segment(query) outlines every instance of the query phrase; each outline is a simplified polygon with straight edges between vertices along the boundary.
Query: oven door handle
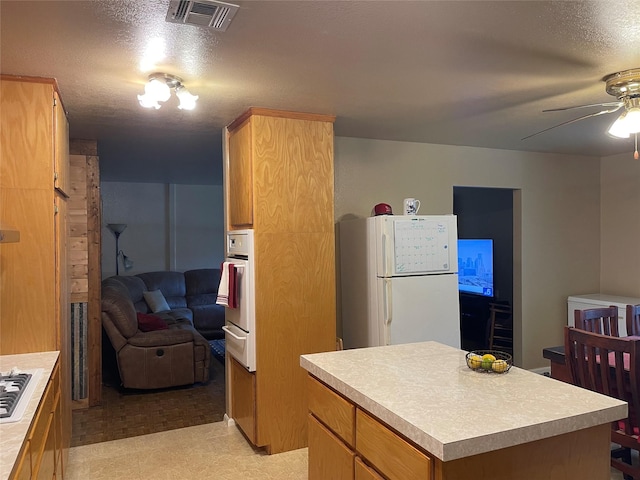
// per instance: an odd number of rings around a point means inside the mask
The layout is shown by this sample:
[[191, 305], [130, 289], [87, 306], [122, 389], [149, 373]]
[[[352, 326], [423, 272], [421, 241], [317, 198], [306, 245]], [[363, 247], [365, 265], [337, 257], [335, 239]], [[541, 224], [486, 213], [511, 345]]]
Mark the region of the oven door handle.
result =
[[237, 340], [242, 340], [242, 341], [246, 340], [246, 337], [240, 337], [231, 331], [231, 329], [226, 326], [222, 326], [222, 330], [229, 334], [230, 335]]

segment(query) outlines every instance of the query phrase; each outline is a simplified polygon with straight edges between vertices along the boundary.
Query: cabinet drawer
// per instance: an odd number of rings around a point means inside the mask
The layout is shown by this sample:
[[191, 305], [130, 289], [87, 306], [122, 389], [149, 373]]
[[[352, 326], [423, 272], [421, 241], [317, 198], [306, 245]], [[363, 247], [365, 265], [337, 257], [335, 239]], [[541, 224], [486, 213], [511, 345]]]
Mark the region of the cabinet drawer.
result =
[[381, 473], [390, 480], [431, 480], [433, 476], [432, 460], [427, 456], [405, 440], [375, 419], [364, 412], [358, 409], [356, 413], [356, 451], [369, 462]]
[[16, 467], [14, 471], [14, 476], [10, 478], [14, 480], [31, 480], [31, 463], [30, 448], [30, 444], [29, 440], [26, 440], [24, 445], [23, 450], [19, 458], [16, 463]]
[[309, 480], [353, 480], [354, 476], [354, 462], [355, 454], [337, 437], [311, 414], [308, 415], [309, 472], [308, 476]]
[[338, 394], [311, 376], [308, 376], [309, 410], [345, 442], [353, 449], [355, 443], [354, 438], [355, 410], [355, 406]]
[[35, 418], [29, 438], [32, 458], [32, 465], [36, 466], [40, 463], [42, 453], [44, 449], [44, 445], [47, 435], [47, 429], [49, 428], [54, 405], [54, 390], [50, 381], [46, 388]]
[[372, 469], [363, 463], [359, 457], [356, 457], [355, 462], [355, 480], [383, 480], [385, 479]]
[[39, 464], [34, 470], [34, 474], [38, 477], [31, 477], [39, 480], [50, 480], [54, 478], [55, 472], [55, 432], [53, 426], [53, 420], [54, 414], [50, 413], [44, 448]]
[[56, 392], [60, 389], [60, 383], [59, 366], [57, 362], [51, 374], [50, 382], [49, 382], [52, 388], [52, 392], [54, 392], [54, 397]]

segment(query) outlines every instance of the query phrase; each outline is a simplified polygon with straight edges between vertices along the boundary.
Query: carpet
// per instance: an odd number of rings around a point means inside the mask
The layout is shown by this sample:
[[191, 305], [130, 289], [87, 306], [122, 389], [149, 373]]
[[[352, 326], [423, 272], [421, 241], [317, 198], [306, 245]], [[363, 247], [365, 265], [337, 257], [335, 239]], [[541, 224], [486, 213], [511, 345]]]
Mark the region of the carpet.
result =
[[225, 361], [225, 339], [216, 339], [214, 340], [210, 340], [209, 342], [211, 349], [212, 356], [217, 360], [224, 365]]

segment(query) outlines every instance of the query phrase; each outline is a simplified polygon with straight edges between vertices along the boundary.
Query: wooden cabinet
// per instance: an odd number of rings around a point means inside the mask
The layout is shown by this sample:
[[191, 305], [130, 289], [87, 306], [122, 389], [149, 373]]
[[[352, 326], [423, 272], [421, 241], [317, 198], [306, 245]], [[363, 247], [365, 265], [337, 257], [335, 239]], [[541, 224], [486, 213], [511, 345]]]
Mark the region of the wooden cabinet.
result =
[[66, 195], [68, 188], [68, 125], [55, 80], [51, 79], [1, 75], [0, 80], [0, 160], [0, 222], [17, 228], [20, 232], [20, 243], [0, 244], [0, 274], [2, 281], [0, 292], [0, 355], [60, 350], [59, 365], [63, 388], [60, 400], [62, 421], [60, 436], [64, 452], [68, 451], [71, 433], [71, 417], [69, 299], [67, 277], [67, 218]]
[[[434, 462], [428, 454], [420, 450], [378, 420], [311, 376], [309, 376], [308, 386], [309, 390], [309, 479], [336, 478], [363, 480], [378, 480], [384, 478], [390, 480], [429, 480], [434, 478]], [[338, 434], [350, 424], [353, 432], [353, 442], [345, 441], [350, 435]], [[326, 462], [333, 468], [340, 468], [340, 472], [326, 475]], [[352, 458], [351, 464], [345, 460], [343, 450], [351, 452]]]
[[10, 477], [11, 480], [49, 480], [62, 477], [62, 446], [59, 427], [61, 423], [60, 394], [60, 372], [58, 364], [56, 363], [28, 432], [13, 473]]
[[[228, 127], [225, 175], [226, 230], [252, 228], [254, 232], [256, 344], [255, 401], [256, 446], [264, 446], [271, 454], [307, 446], [307, 396], [306, 375], [299, 365], [301, 354], [335, 350], [336, 329], [333, 152], [333, 117], [251, 108]], [[230, 394], [232, 400], [238, 387], [231, 381]]]
[[18, 458], [15, 468], [15, 472], [11, 478], [14, 480], [31, 480], [31, 459], [30, 444], [27, 439], [24, 443], [22, 451]]
[[231, 368], [231, 382], [234, 387], [234, 394], [232, 398], [232, 408], [234, 419], [252, 443], [256, 443], [257, 436], [256, 431], [256, 424], [255, 420], [256, 416], [255, 387], [255, 374], [248, 372], [241, 364], [230, 356]]
[[66, 196], [70, 195], [70, 173], [69, 160], [68, 121], [60, 98], [58, 92], [54, 91], [54, 130], [55, 134], [54, 139], [54, 185], [56, 189]]
[[358, 408], [356, 415], [356, 452], [366, 459], [381, 473], [390, 480], [423, 480], [431, 478], [433, 468], [432, 459], [385, 426], [378, 420]]
[[383, 480], [385, 479], [376, 472], [376, 471], [369, 467], [358, 457], [356, 457], [355, 462], [355, 480]]
[[349, 448], [327, 428], [316, 419], [313, 415], [309, 414], [309, 429], [308, 433], [309, 453], [309, 480], [353, 480], [354, 476], [354, 465], [355, 453]]
[[249, 119], [229, 136], [229, 163], [228, 173], [229, 183], [228, 208], [230, 226], [237, 228], [250, 228], [253, 224], [253, 188], [251, 152], [251, 120]]

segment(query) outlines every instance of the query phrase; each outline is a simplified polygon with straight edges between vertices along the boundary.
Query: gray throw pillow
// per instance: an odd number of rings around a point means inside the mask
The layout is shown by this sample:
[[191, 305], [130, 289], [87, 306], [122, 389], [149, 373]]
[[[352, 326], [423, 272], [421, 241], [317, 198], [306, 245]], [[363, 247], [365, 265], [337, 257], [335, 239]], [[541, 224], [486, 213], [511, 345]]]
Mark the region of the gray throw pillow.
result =
[[156, 290], [150, 291], [143, 292], [144, 299], [154, 314], [155, 313], [170, 310], [170, 308], [165, 298], [160, 290]]

